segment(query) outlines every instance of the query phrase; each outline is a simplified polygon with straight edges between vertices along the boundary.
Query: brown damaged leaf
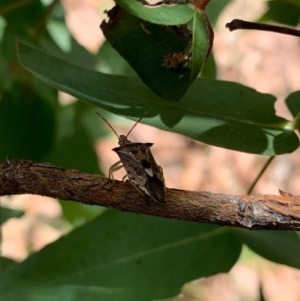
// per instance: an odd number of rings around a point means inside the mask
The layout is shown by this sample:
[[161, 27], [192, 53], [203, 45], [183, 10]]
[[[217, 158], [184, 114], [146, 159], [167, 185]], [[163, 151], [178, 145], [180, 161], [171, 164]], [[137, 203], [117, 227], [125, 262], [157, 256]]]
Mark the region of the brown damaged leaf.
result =
[[210, 26], [204, 11], [199, 11], [195, 9], [193, 18], [189, 23], [173, 26], [169, 26], [154, 24], [143, 20], [129, 13], [119, 6], [115, 6], [108, 14], [109, 20], [103, 22], [100, 26], [106, 38], [112, 45], [127, 61], [137, 73], [146, 85], [154, 92], [160, 96], [168, 100], [175, 101], [181, 98], [188, 88], [197, 77], [203, 66], [211, 49], [213, 34]]

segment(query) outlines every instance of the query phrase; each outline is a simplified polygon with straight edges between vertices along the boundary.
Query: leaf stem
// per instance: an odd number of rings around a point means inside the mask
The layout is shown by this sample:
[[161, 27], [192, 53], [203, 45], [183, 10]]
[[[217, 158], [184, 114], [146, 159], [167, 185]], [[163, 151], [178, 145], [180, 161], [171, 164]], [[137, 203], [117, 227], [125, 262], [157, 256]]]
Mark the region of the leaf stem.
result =
[[247, 194], [251, 194], [255, 187], [258, 182], [266, 170], [273, 160], [274, 160], [275, 156], [271, 156], [266, 162], [263, 167], [260, 171], [251, 185], [248, 189], [247, 192]]

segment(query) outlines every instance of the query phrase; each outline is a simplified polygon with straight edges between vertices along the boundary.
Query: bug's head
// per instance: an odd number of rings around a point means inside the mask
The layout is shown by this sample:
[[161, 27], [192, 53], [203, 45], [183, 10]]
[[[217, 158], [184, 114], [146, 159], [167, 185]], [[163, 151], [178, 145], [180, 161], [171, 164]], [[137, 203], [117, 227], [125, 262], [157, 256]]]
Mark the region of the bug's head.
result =
[[121, 145], [119, 146], [124, 145], [131, 142], [127, 137], [128, 137], [128, 133], [125, 137], [125, 135], [121, 135], [117, 138], [119, 138], [118, 144]]

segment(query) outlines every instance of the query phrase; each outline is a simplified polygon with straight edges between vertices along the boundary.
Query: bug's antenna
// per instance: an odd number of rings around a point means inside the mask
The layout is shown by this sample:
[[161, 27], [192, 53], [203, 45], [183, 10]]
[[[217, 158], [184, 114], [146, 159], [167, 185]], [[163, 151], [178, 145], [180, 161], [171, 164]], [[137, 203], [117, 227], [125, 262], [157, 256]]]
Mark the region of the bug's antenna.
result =
[[110, 128], [111, 128], [118, 138], [120, 141], [120, 138], [118, 134], [115, 130], [110, 124], [100, 113], [96, 112], [96, 114], [100, 116]]
[[132, 131], [136, 126], [145, 116], [148, 112], [147, 110], [136, 122], [129, 131], [126, 136], [128, 139], [128, 137]]

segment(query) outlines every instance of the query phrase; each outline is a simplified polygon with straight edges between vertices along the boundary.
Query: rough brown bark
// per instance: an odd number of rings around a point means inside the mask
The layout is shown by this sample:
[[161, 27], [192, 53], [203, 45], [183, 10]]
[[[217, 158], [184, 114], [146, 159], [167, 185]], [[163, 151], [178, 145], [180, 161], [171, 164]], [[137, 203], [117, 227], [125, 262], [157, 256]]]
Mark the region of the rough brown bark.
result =
[[151, 202], [145, 202], [145, 198], [140, 194], [127, 182], [116, 181], [109, 183], [107, 178], [97, 175], [86, 174], [74, 169], [65, 169], [46, 164], [40, 164], [25, 160], [7, 160], [0, 165], [0, 196], [23, 194], [34, 194], [93, 205], [104, 206], [126, 211], [182, 220], [192, 221], [202, 223], [209, 223], [254, 229], [300, 230], [300, 197], [282, 193], [278, 195], [228, 195], [201, 191], [201, 192], [186, 191], [174, 189], [167, 189], [166, 200], [162, 205]]

